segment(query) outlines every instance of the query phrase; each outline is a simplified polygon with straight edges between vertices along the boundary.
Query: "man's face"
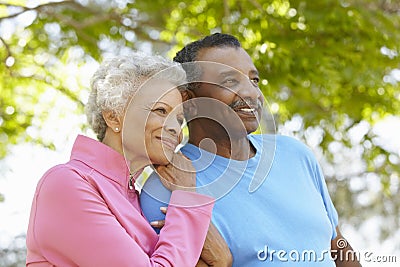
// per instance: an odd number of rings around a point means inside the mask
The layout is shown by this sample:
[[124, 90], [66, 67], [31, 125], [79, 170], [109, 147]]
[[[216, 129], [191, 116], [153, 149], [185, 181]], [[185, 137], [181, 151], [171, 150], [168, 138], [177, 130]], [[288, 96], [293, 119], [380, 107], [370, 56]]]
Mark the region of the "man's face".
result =
[[201, 81], [199, 88], [193, 90], [195, 97], [206, 97], [215, 99], [220, 101], [230, 109], [234, 111], [241, 120], [245, 128], [247, 133], [255, 131], [258, 127], [263, 103], [263, 96], [258, 86], [259, 79], [258, 72], [249, 55], [242, 48], [224, 47], [219, 48], [207, 48], [200, 51], [196, 60], [201, 62], [200, 64], [202, 72]]

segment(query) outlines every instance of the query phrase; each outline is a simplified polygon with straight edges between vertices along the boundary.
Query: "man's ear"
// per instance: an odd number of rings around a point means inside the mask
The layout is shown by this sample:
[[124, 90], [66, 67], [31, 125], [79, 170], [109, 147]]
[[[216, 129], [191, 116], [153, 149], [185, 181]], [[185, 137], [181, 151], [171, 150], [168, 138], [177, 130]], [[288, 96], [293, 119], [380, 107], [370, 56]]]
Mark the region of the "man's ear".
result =
[[184, 102], [195, 97], [195, 96], [192, 90], [186, 89], [182, 90], [181, 89], [181, 93], [183, 102]]
[[102, 115], [108, 127], [110, 127], [113, 131], [117, 133], [121, 131], [122, 129], [122, 124], [121, 117], [117, 115], [114, 111], [104, 111], [103, 110]]
[[183, 106], [185, 116], [186, 120], [190, 121], [192, 118], [196, 117], [197, 113], [197, 108], [194, 101], [195, 95], [193, 91], [186, 88], [185, 89], [180, 91], [182, 96]]

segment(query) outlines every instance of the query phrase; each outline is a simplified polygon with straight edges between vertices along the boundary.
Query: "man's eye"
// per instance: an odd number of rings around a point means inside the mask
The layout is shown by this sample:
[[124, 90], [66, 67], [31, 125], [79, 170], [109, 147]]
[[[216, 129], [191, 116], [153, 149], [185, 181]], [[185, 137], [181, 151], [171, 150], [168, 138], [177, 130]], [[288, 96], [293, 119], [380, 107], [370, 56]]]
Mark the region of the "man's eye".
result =
[[258, 77], [254, 77], [256, 78], [251, 78], [251, 81], [256, 84], [258, 84], [260, 80]]
[[223, 84], [221, 85], [230, 86], [237, 84], [237, 80], [232, 78], [230, 78], [225, 80], [221, 83]]

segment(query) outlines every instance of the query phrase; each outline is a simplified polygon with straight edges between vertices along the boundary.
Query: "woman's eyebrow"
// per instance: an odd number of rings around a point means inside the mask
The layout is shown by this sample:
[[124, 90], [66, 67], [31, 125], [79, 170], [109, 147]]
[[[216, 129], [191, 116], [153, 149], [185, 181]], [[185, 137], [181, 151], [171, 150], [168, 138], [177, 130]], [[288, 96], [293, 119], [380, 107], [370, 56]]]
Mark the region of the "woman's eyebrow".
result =
[[162, 101], [157, 101], [150, 103], [150, 104], [154, 106], [154, 105], [159, 104], [163, 104], [167, 106], [172, 109], [172, 108], [169, 104]]

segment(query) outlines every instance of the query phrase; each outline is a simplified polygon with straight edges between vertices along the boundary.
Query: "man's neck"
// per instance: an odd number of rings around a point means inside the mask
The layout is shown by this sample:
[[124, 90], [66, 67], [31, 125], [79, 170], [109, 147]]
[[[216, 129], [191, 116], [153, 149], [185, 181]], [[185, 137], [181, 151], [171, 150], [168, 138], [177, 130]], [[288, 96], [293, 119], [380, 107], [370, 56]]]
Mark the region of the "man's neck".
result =
[[198, 125], [189, 125], [189, 143], [190, 143], [207, 151], [218, 155], [222, 157], [228, 158], [236, 160], [247, 160], [255, 155], [256, 150], [246, 136], [234, 137], [229, 137], [225, 131], [215, 131], [217, 130], [211, 131], [207, 126], [207, 130], [202, 127]]

